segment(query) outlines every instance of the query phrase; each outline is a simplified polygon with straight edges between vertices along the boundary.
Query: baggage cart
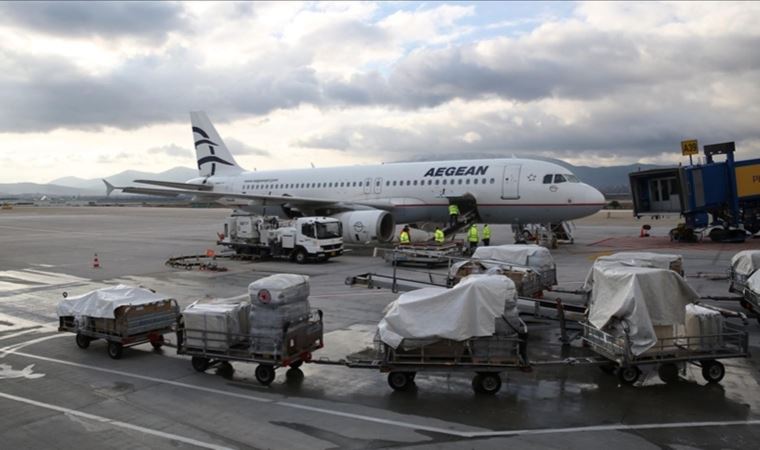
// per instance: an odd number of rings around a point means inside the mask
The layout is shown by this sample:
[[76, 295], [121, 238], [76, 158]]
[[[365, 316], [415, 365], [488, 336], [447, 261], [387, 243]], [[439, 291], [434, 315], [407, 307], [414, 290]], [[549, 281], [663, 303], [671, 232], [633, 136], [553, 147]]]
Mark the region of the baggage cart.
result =
[[433, 244], [429, 243], [413, 244], [398, 246], [393, 249], [384, 250], [383, 255], [384, 260], [393, 265], [424, 265], [428, 267], [434, 267], [448, 264], [449, 258], [463, 255], [463, 247], [461, 241], [454, 241], [441, 244]]
[[745, 288], [743, 297], [740, 301], [741, 305], [747, 310], [755, 314], [756, 317], [759, 323], [760, 321], [760, 293], [755, 292], [749, 288]]
[[123, 356], [123, 348], [142, 344], [149, 343], [156, 349], [160, 349], [164, 342], [163, 334], [174, 332], [179, 314], [179, 309], [176, 301], [172, 299], [150, 304], [120, 306], [115, 310], [115, 319], [85, 316], [59, 316], [59, 331], [75, 333], [77, 346], [83, 349], [88, 348], [91, 342], [98, 339], [104, 339], [107, 343], [107, 353], [113, 359], [119, 359]]
[[[525, 341], [517, 337], [495, 335], [484, 337], [475, 337], [462, 341], [422, 339], [406, 339], [396, 350], [376, 338], [374, 358], [368, 359], [355, 355], [349, 356], [345, 361], [337, 362], [351, 368], [375, 369], [388, 374], [387, 379], [389, 386], [396, 391], [405, 391], [411, 388], [418, 372], [436, 372], [440, 373], [463, 372], [475, 372], [472, 382], [473, 389], [476, 393], [493, 394], [498, 392], [502, 385], [500, 374], [507, 371], [525, 369], [529, 367], [525, 358]], [[320, 360], [315, 363], [329, 364], [332, 362]]]
[[682, 336], [659, 338], [654, 346], [642, 354], [634, 356], [631, 350], [631, 343], [626, 332], [621, 338], [599, 329], [586, 322], [582, 322], [583, 331], [582, 340], [593, 352], [606, 359], [609, 363], [600, 367], [608, 373], [616, 373], [622, 384], [633, 384], [638, 380], [642, 372], [639, 366], [656, 365], [660, 378], [666, 382], [677, 380], [681, 369], [690, 363], [701, 368], [703, 378], [709, 383], [719, 383], [725, 374], [725, 367], [718, 359], [749, 357], [748, 333], [741, 328], [725, 321], [719, 333], [710, 335]]
[[[258, 382], [265, 386], [274, 382], [276, 369], [282, 367], [299, 368], [303, 363], [311, 361], [313, 352], [323, 347], [323, 314], [321, 310], [314, 310], [310, 315], [308, 320], [294, 324], [285, 324], [281, 333], [274, 336], [231, 335], [230, 333], [188, 329], [181, 320], [177, 332], [177, 354], [191, 356], [191, 364], [196, 371], [203, 372], [214, 365], [227, 364], [234, 361], [259, 364], [255, 370], [255, 376]], [[193, 346], [189, 346], [186, 337], [189, 332], [193, 335]]]

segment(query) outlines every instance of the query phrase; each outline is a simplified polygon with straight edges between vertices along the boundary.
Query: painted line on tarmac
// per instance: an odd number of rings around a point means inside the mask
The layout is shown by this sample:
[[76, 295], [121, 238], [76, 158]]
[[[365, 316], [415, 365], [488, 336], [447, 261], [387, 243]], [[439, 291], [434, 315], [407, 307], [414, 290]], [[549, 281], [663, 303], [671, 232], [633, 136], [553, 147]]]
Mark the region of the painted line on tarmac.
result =
[[35, 328], [28, 329], [14, 333], [6, 335], [0, 336], [0, 340], [5, 340], [14, 338], [26, 334], [35, 332], [39, 332], [42, 327], [33, 327]]
[[413, 430], [419, 430], [432, 432], [464, 438], [481, 438], [572, 433], [611, 431], [629, 431], [653, 429], [666, 429], [760, 425], [760, 420], [726, 421], [680, 422], [645, 424], [619, 424], [558, 428], [503, 430], [461, 431], [394, 420], [299, 404], [294, 402], [282, 401], [199, 386], [186, 383], [83, 364], [15, 351], [14, 355], [55, 363], [123, 376], [179, 387], [247, 400], [330, 415]]
[[48, 335], [39, 338], [26, 341], [8, 346], [0, 348], [0, 358], [3, 358], [8, 355], [16, 353], [16, 351], [27, 346], [31, 345], [48, 340], [61, 337], [65, 337], [67, 335], [59, 333]]
[[43, 356], [20, 352], [15, 352], [14, 355], [54, 363], [139, 379], [147, 381], [206, 392], [231, 397], [276, 405], [288, 408], [306, 410], [339, 417], [351, 418], [357, 420], [393, 426], [413, 430], [423, 430], [460, 437], [467, 437], [468, 432], [428, 426], [358, 414], [351, 413], [299, 404], [291, 402], [281, 401], [245, 394], [241, 394], [213, 388], [209, 388], [176, 381], [105, 368], [67, 361]]
[[740, 420], [736, 421], [715, 421], [693, 422], [677, 422], [645, 424], [619, 424], [573, 427], [564, 428], [532, 429], [493, 431], [462, 433], [463, 437], [476, 438], [503, 437], [523, 435], [536, 435], [557, 434], [590, 432], [613, 431], [635, 431], [653, 429], [701, 428], [708, 427], [745, 426], [760, 425], [760, 420]]
[[221, 446], [178, 435], [136, 425], [104, 417], [82, 412], [80, 411], [34, 400], [0, 392], [0, 397], [5, 399], [27, 404], [69, 415], [104, 423], [112, 426], [140, 432], [146, 434], [170, 440], [181, 442], [203, 448], [214, 450], [231, 450], [229, 447]]

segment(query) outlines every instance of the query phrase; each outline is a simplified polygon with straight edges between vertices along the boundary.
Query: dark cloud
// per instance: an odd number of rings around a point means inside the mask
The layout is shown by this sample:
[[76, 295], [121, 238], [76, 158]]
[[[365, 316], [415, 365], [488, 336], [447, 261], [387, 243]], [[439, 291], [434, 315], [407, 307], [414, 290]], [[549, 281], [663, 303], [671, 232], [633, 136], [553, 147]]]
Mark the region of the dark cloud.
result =
[[183, 28], [183, 10], [181, 4], [168, 2], [84, 2], [52, 1], [50, 2], [3, 2], [0, 6], [0, 23], [31, 29], [42, 33], [65, 36], [81, 36], [122, 37], [126, 36], [152, 40], [162, 40], [168, 32]]

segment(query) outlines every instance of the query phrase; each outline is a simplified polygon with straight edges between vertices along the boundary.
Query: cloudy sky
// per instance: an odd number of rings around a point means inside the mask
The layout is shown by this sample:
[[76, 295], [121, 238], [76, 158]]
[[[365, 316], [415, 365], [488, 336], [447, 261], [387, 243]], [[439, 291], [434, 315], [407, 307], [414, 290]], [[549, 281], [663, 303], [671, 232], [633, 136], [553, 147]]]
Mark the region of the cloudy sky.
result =
[[130, 168], [158, 172], [178, 165], [194, 167], [188, 111], [205, 109], [242, 166], [252, 169], [360, 164], [434, 157], [464, 158], [470, 155], [530, 155], [556, 157], [573, 163], [600, 166], [640, 161], [660, 163], [679, 161], [679, 141], [690, 137], [708, 143], [736, 140], [741, 156], [760, 155], [760, 3], [490, 3], [144, 3], [1, 3], [0, 11], [0, 183], [22, 181], [46, 182], [61, 176], [100, 177]]

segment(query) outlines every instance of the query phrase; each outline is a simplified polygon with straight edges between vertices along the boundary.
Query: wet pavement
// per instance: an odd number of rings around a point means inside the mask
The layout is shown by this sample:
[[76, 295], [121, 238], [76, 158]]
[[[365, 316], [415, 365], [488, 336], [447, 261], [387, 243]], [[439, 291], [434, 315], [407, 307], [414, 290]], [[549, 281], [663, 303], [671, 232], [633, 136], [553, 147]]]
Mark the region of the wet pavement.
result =
[[[266, 388], [255, 382], [253, 364], [234, 363], [234, 373], [194, 372], [187, 357], [178, 356], [170, 347], [157, 352], [147, 345], [129, 348], [119, 362], [107, 358], [104, 342], [94, 341], [88, 350], [77, 349], [72, 334], [57, 333], [56, 306], [64, 291], [73, 295], [120, 282], [143, 285], [176, 297], [182, 307], [202, 297], [226, 297], [242, 294], [252, 280], [280, 271], [311, 275], [311, 304], [325, 312], [326, 347], [314, 356], [335, 360], [371, 345], [375, 327], [388, 303], [398, 296], [387, 290], [345, 286], [345, 278], [366, 272], [390, 273], [390, 266], [359, 251], [323, 264], [297, 265], [284, 262], [251, 262], [219, 260], [228, 272], [184, 271], [163, 265], [169, 256], [203, 253], [212, 246], [226, 210], [138, 208], [81, 208], [18, 208], [0, 213], [0, 439], [4, 448], [486, 448], [572, 449], [605, 448], [755, 448], [760, 437], [760, 358], [726, 360], [727, 375], [718, 386], [705, 383], [698, 367], [690, 367], [682, 381], [665, 385], [655, 373], [648, 373], [634, 386], [621, 386], [616, 378], [590, 366], [541, 366], [530, 372], [513, 371], [503, 375], [504, 387], [495, 397], [473, 394], [470, 374], [418, 374], [411, 392], [393, 392], [387, 385], [385, 375], [373, 370], [310, 364], [297, 371], [280, 370], [274, 383]], [[671, 244], [665, 237], [671, 222], [653, 223], [652, 238], [636, 238], [641, 224], [617, 213], [608, 218], [603, 214], [577, 223], [576, 242], [554, 251], [561, 286], [578, 288], [595, 258], [623, 247], [683, 254], [687, 279], [701, 295], [727, 295], [727, 282], [702, 276], [726, 272], [730, 257], [744, 246]], [[563, 351], [556, 326], [536, 326], [530, 340], [532, 358], [562, 357]], [[747, 323], [753, 354], [760, 343], [760, 328], [753, 318]], [[510, 242], [508, 227], [492, 226], [494, 244]], [[577, 340], [567, 354], [583, 352]], [[102, 267], [92, 268], [93, 254], [97, 253]], [[739, 311], [735, 301], [720, 306]], [[579, 301], [573, 295], [563, 295], [565, 302]]]

